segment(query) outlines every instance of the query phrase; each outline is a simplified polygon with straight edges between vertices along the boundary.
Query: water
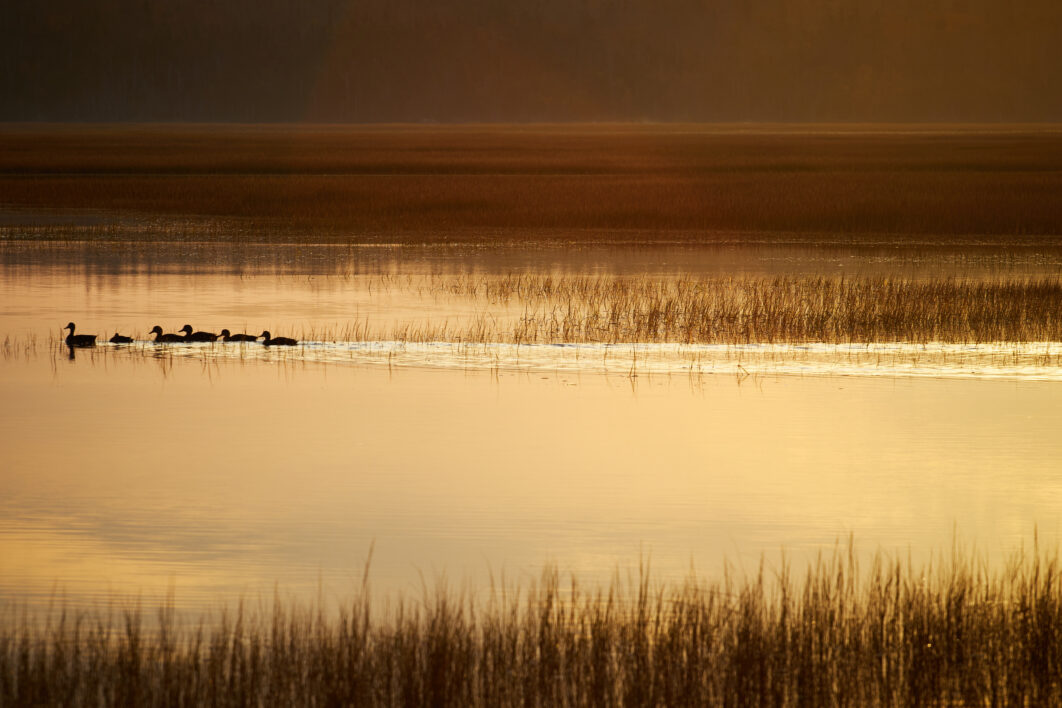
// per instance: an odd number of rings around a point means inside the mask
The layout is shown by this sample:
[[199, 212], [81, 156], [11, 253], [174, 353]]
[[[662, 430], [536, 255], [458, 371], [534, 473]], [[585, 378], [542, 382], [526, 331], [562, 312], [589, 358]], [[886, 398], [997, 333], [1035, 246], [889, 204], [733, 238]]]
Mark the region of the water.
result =
[[[411, 263], [380, 256], [304, 262], [291, 254], [235, 264], [135, 253], [93, 266], [78, 265], [75, 247], [6, 254], [0, 266], [0, 336], [5, 338], [0, 374], [0, 597], [36, 607], [59, 595], [69, 603], [88, 606], [139, 593], [146, 601], [171, 593], [179, 607], [197, 611], [245, 597], [343, 598], [358, 586], [372, 548], [370, 575], [375, 590], [418, 594], [442, 576], [480, 592], [494, 576], [525, 582], [550, 562], [591, 584], [636, 567], [646, 557], [660, 580], [684, 577], [692, 565], [708, 576], [720, 574], [724, 558], [751, 573], [762, 555], [775, 564], [782, 548], [798, 566], [852, 534], [867, 552], [880, 548], [921, 558], [949, 549], [955, 536], [995, 559], [1034, 537], [1051, 544], [1059, 537], [1060, 388], [1055, 364], [1040, 364], [1038, 375], [939, 364], [927, 373], [867, 364], [864, 371], [828, 370], [836, 355], [823, 356], [822, 369], [696, 370], [680, 366], [689, 356], [646, 351], [633, 373], [619, 346], [614, 367], [570, 348], [523, 349], [521, 361], [469, 354], [469, 346], [424, 352], [411, 345], [355, 357], [336, 344], [267, 350], [259, 345], [160, 347], [144, 344], [76, 351], [73, 360], [57, 342], [60, 326], [73, 319], [83, 331], [145, 335], [152, 324], [291, 332], [337, 325], [356, 313], [382, 321], [468, 317], [451, 299], [367, 290], [373, 277], [509, 269], [472, 254], [421, 254]], [[603, 255], [580, 254], [566, 265], [550, 252], [542, 263], [530, 258], [521, 268], [622, 270]], [[759, 273], [765, 260], [728, 252], [726, 261]], [[690, 268], [708, 269], [711, 258], [701, 253]], [[999, 271], [984, 263], [973, 270], [987, 278]], [[867, 268], [911, 268], [908, 261]]]

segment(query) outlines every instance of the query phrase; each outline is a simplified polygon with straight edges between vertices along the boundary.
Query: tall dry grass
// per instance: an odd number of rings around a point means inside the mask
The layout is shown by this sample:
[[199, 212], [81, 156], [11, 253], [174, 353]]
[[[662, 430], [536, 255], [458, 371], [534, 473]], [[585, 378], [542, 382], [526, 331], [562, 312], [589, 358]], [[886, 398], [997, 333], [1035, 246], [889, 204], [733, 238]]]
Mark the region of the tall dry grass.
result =
[[[615, 343], [640, 342], [709, 343], [799, 343], [936, 342], [959, 343], [1062, 341], [1062, 282], [1059, 278], [974, 280], [960, 278], [918, 279], [896, 277], [758, 276], [653, 278], [649, 277], [532, 274], [373, 278], [367, 288], [410, 293], [420, 298], [449, 298], [480, 314], [459, 324], [442, 319], [386, 326], [358, 320], [344, 327], [307, 332], [305, 338], [315, 339], [532, 343]], [[446, 301], [437, 306], [445, 313]]]
[[277, 605], [270, 610], [248, 611], [242, 605], [198, 625], [182, 624], [168, 607], [160, 609], [154, 623], [135, 609], [107, 617], [58, 611], [47, 622], [33, 623], [8, 611], [0, 636], [0, 702], [4, 705], [438, 705], [443, 706], [860, 705], [1057, 705], [1062, 699], [1062, 577], [1057, 557], [1033, 548], [992, 571], [974, 555], [957, 551], [944, 561], [921, 568], [880, 554], [865, 571], [849, 548], [819, 562], [797, 579], [787, 566], [745, 577], [657, 586], [644, 571], [640, 579], [591, 590], [562, 583], [556, 570], [547, 570], [538, 584], [477, 600], [443, 590], [377, 610], [366, 590], [333, 618], [316, 609]]

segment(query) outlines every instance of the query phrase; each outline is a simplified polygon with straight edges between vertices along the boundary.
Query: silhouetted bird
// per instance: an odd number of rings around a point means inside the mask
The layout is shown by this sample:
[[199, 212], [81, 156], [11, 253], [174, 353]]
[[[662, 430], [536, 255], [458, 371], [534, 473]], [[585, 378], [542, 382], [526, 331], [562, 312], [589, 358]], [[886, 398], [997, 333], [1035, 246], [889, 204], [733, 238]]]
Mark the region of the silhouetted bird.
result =
[[160, 326], [156, 325], [150, 332], [149, 334], [155, 334], [156, 338], [152, 341], [156, 343], [173, 343], [186, 341], [183, 335], [172, 333], [164, 333]]
[[96, 342], [96, 335], [87, 335], [85, 334], [75, 335], [75, 324], [71, 321], [63, 330], [69, 329], [71, 333], [64, 339], [67, 345], [72, 347], [76, 346], [80, 347], [91, 346], [95, 346]]
[[267, 346], [271, 346], [275, 345], [280, 346], [293, 346], [298, 344], [297, 340], [285, 337], [281, 337], [271, 338], [270, 332], [268, 330], [263, 332], [260, 336], [264, 338], [263, 344]]
[[133, 338], [115, 333], [109, 340], [110, 343], [119, 344], [126, 344], [134, 342]]
[[221, 336], [225, 342], [253, 342], [257, 340], [257, 337], [249, 334], [231, 334], [228, 329], [223, 329], [221, 332]]
[[193, 332], [193, 328], [187, 323], [180, 331], [185, 333], [184, 341], [191, 342], [214, 342], [218, 339], [218, 335], [214, 333], [200, 331], [198, 332]]

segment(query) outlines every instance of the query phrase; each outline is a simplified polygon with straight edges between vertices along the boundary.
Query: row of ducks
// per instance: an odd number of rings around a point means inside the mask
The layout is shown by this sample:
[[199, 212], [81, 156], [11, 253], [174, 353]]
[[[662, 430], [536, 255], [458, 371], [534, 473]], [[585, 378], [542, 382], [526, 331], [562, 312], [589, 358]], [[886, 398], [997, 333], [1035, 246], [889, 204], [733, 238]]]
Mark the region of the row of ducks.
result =
[[[161, 327], [157, 325], [148, 333], [155, 335], [153, 343], [215, 342], [221, 339], [226, 342], [254, 342], [261, 338], [265, 346], [293, 346], [298, 344], [297, 340], [286, 337], [272, 337], [268, 330], [257, 336], [246, 334], [233, 334], [227, 329], [223, 329], [220, 334], [202, 331], [194, 331], [191, 325], [186, 324], [178, 333], [164, 333]], [[64, 341], [67, 345], [73, 347], [94, 346], [97, 341], [97, 335], [75, 334], [76, 327], [75, 323], [71, 322], [63, 330], [70, 330]], [[116, 333], [108, 341], [117, 344], [125, 344], [134, 342], [133, 338]]]

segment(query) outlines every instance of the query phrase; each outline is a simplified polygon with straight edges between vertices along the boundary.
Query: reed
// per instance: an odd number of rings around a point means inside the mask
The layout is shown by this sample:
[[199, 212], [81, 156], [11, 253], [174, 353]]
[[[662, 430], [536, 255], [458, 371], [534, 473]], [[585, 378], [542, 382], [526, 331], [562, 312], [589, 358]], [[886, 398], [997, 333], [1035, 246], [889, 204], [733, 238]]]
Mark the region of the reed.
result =
[[161, 607], [153, 621], [136, 609], [106, 616], [61, 610], [39, 623], [8, 610], [0, 632], [0, 701], [5, 705], [93, 705], [97, 704], [236, 705], [268, 704], [502, 706], [528, 705], [617, 706], [682, 705], [1050, 705], [1062, 701], [1062, 570], [1056, 557], [1033, 546], [992, 570], [982, 558], [961, 550], [923, 568], [879, 553], [864, 570], [851, 548], [839, 547], [796, 579], [788, 564], [738, 579], [728, 572], [717, 582], [691, 577], [679, 584], [656, 584], [645, 569], [638, 578], [594, 590], [562, 582], [557, 570], [547, 568], [540, 581], [521, 588], [493, 589], [483, 600], [441, 588], [417, 600], [399, 598], [384, 611], [375, 607], [367, 587], [334, 617], [316, 608], [282, 604], [254, 612], [242, 605], [194, 624], [180, 623], [171, 607]]
[[443, 298], [477, 314], [455, 321], [435, 319], [387, 324], [355, 319], [346, 325], [308, 331], [304, 339], [533, 343], [795, 343], [945, 342], [954, 343], [1062, 341], [1062, 281], [1058, 277], [978, 280], [960, 278], [916, 279], [895, 277], [755, 276], [649, 278], [645, 277], [556, 275], [533, 273], [496, 276], [379, 277], [368, 279], [364, 286], [375, 292], [392, 291], [435, 302]]
[[352, 283], [360, 297], [391, 298], [425, 314], [388, 321], [385, 307], [372, 316], [359, 316], [354, 306], [350, 318], [330, 324], [311, 322], [300, 328], [289, 323], [261, 323], [256, 327], [288, 332], [304, 342], [425, 342], [531, 344], [555, 343], [800, 344], [944, 343], [955, 344], [1062, 342], [1062, 279], [1009, 277], [991, 279], [816, 276], [655, 277], [598, 275], [592, 276], [527, 273], [502, 276], [362, 276]]

